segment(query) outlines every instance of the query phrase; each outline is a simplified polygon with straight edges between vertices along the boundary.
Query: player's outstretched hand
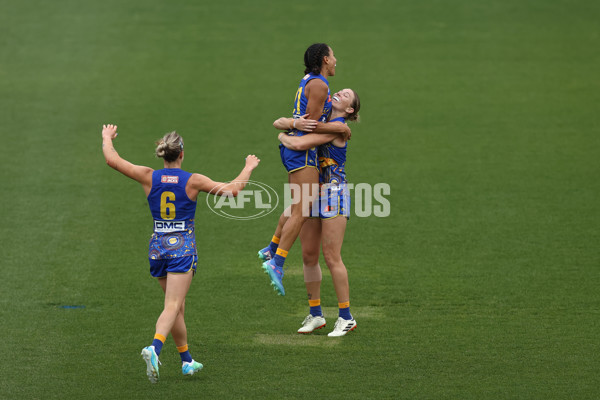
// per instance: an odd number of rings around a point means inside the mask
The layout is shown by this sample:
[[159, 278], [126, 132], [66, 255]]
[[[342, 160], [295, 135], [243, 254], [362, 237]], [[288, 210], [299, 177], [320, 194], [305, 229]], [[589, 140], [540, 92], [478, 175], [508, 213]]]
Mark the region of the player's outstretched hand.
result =
[[307, 119], [307, 118], [309, 114], [306, 114], [294, 120], [293, 126], [297, 129], [304, 132], [311, 132], [315, 129], [317, 125], [317, 121], [315, 120]]
[[246, 158], [246, 167], [248, 167], [252, 170], [256, 168], [260, 162], [260, 158], [259, 160], [255, 155], [248, 155]]
[[117, 130], [117, 125], [108, 124], [104, 125], [103, 124], [102, 137], [104, 138], [108, 138], [112, 140], [118, 135]]

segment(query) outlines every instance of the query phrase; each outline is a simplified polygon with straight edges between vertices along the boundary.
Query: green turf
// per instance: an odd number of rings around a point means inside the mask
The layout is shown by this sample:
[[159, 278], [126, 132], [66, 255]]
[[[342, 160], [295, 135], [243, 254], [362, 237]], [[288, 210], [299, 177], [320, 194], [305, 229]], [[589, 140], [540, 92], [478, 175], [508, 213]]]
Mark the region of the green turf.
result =
[[[315, 6], [265, 0], [217, 2], [156, 1], [0, 1], [0, 130], [3, 146], [0, 201], [3, 287], [0, 291], [0, 399], [99, 398], [218, 398], [593, 399], [600, 397], [599, 361], [600, 281], [600, 43], [600, 3], [590, 0], [426, 1], [351, 1]], [[280, 163], [272, 119], [288, 114], [302, 69], [302, 54], [309, 43], [329, 42], [338, 58], [337, 75], [330, 80], [334, 90], [352, 86], [362, 97], [362, 123], [353, 127], [348, 169], [351, 182], [390, 183], [391, 217], [351, 218], [342, 254], [350, 274], [352, 310], [358, 322], [357, 331], [340, 340], [325, 337], [337, 314], [330, 276], [325, 272], [322, 298], [329, 326], [311, 337], [294, 335], [307, 310], [298, 245], [291, 251], [285, 299], [274, 295], [255, 255], [271, 236], [277, 215], [253, 221], [229, 221], [211, 214], [200, 197], [196, 226], [201, 262], [186, 304], [190, 350], [206, 367], [199, 375], [183, 378], [179, 371], [179, 359], [170, 338], [163, 353], [160, 384], [149, 384], [139, 352], [151, 339], [161, 306], [160, 289], [148, 274], [146, 255], [151, 222], [141, 187], [105, 166], [100, 147], [101, 123], [119, 124], [118, 151], [133, 163], [161, 167], [153, 155], [153, 140], [176, 128], [187, 141], [184, 167], [222, 181], [235, 177], [247, 153], [256, 153], [262, 161], [253, 178], [281, 190], [286, 175]]]

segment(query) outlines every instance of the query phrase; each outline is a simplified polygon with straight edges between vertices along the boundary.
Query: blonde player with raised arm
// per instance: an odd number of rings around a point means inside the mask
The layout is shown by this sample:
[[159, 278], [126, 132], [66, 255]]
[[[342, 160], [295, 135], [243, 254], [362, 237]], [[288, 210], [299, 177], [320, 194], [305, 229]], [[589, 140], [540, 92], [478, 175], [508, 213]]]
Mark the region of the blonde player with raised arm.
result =
[[117, 136], [117, 125], [103, 125], [102, 136], [103, 141], [102, 148], [107, 164], [111, 167], [141, 184], [147, 199], [154, 222], [154, 227], [149, 246], [150, 274], [157, 279], [164, 292], [164, 308], [156, 323], [154, 339], [151, 345], [142, 349], [142, 356], [146, 363], [147, 376], [153, 384], [159, 380], [159, 356], [167, 335], [171, 334], [179, 352], [182, 362], [182, 374], [192, 375], [203, 368], [202, 364], [192, 359], [188, 347], [186, 323], [184, 319], [185, 299], [195, 272], [198, 259], [194, 229], [195, 223], [196, 200], [199, 192], [206, 192], [217, 195], [235, 195], [243, 189], [260, 160], [255, 155], [248, 155], [245, 160], [245, 165], [240, 174], [228, 184], [216, 182], [201, 174], [186, 172], [180, 168], [184, 159], [184, 143], [182, 137], [175, 132], [168, 133], [157, 142], [156, 156], [163, 158], [164, 168], [157, 170], [144, 166], [135, 165], [120, 157], [113, 145], [113, 141]]

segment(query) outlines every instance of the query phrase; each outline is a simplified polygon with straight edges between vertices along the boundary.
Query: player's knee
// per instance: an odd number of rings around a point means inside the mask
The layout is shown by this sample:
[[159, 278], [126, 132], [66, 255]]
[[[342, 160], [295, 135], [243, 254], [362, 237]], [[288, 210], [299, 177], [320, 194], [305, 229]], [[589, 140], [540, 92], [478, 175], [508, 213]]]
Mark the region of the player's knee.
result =
[[340, 266], [340, 264], [343, 265], [340, 253], [324, 247], [323, 250], [323, 255], [327, 264], [329, 269], [336, 268]]
[[175, 299], [173, 300], [169, 300], [165, 301], [164, 309], [168, 311], [178, 313], [183, 311], [183, 309], [184, 303], [179, 300]]
[[303, 264], [306, 265], [311, 266], [318, 265], [319, 260], [318, 253], [312, 252], [303, 252]]

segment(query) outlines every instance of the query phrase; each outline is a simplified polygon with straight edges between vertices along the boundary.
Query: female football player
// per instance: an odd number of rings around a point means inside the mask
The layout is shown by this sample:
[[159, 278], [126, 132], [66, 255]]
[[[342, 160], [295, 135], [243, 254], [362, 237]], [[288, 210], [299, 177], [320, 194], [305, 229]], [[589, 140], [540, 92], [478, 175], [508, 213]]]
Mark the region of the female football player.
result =
[[197, 264], [197, 254], [194, 230], [194, 222], [197, 197], [200, 191], [218, 195], [236, 195], [243, 188], [260, 161], [255, 155], [247, 155], [245, 162], [245, 166], [237, 177], [229, 183], [216, 182], [201, 174], [187, 172], [181, 169], [184, 156], [184, 141], [176, 132], [168, 133], [157, 142], [156, 155], [164, 160], [164, 169], [154, 170], [150, 167], [135, 165], [120, 157], [114, 147], [113, 142], [117, 135], [117, 125], [103, 125], [102, 135], [103, 141], [102, 148], [107, 164], [116, 170], [140, 183], [144, 189], [154, 221], [154, 231], [149, 244], [150, 275], [157, 278], [164, 292], [164, 308], [157, 321], [154, 339], [151, 345], [142, 349], [142, 356], [146, 363], [146, 371], [150, 382], [157, 383], [159, 376], [159, 355], [167, 336], [170, 332], [182, 359], [182, 374], [192, 375], [203, 368], [202, 364], [193, 360], [188, 349], [186, 324], [184, 319], [185, 301]]
[[[283, 268], [288, 252], [296, 239], [309, 213], [310, 206], [317, 194], [318, 188], [318, 176], [317, 155], [315, 147], [302, 150], [289, 149], [284, 146], [280, 146], [280, 153], [282, 161], [288, 173], [288, 181], [297, 191], [294, 195], [301, 200], [291, 206], [290, 217], [284, 221], [280, 236], [274, 235], [272, 239], [268, 256], [258, 255], [265, 261], [263, 267], [268, 273], [275, 290], [281, 295], [286, 295], [282, 282], [284, 273]], [[338, 132], [339, 127], [326, 123], [331, 110], [331, 97], [327, 78], [335, 75], [336, 59], [331, 48], [322, 42], [309, 46], [304, 55], [305, 75], [301, 81], [294, 100], [293, 117], [287, 126], [290, 130], [289, 135], [294, 136], [302, 136], [306, 133], [296, 127], [296, 120], [302, 116], [308, 114], [308, 119], [318, 121], [313, 131], [317, 133], [325, 133]], [[351, 131], [345, 126], [340, 134], [348, 136]]]
[[[327, 325], [320, 304], [320, 290], [322, 275], [319, 263], [319, 251], [322, 244], [324, 258], [331, 274], [338, 301], [339, 314], [333, 330], [328, 336], [343, 336], [356, 328], [356, 322], [351, 315], [349, 305], [349, 285], [347, 271], [341, 257], [341, 250], [350, 208], [350, 199], [345, 170], [347, 141], [334, 134], [308, 134], [301, 137], [293, 137], [280, 133], [279, 138], [284, 146], [291, 149], [300, 150], [318, 146], [320, 172], [319, 177], [321, 188], [317, 207], [312, 207], [314, 218], [310, 218], [303, 226], [300, 234], [303, 256], [303, 264], [304, 278], [309, 300], [310, 311], [298, 333], [310, 333]], [[333, 95], [331, 123], [344, 123], [348, 121], [357, 121], [360, 108], [360, 99], [352, 89], [343, 89]], [[288, 121], [279, 119], [274, 123], [282, 129]]]

